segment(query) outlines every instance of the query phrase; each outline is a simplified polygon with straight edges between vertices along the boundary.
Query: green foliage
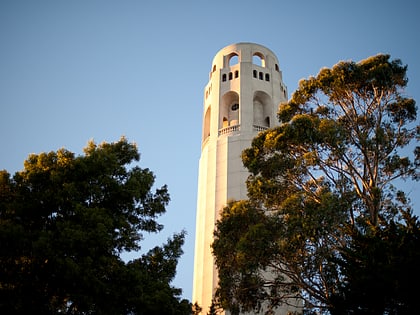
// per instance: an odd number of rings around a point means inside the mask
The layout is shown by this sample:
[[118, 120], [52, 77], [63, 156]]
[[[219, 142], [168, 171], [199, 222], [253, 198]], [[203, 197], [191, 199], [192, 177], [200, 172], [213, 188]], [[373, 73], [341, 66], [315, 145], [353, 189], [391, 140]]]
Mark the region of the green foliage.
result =
[[342, 254], [342, 258], [337, 263], [345, 276], [345, 281], [340, 284], [340, 289], [330, 298], [332, 303], [331, 314], [353, 314], [357, 309], [357, 314], [413, 314], [417, 312], [418, 307], [416, 299], [416, 293], [412, 286], [420, 281], [420, 277], [416, 270], [420, 260], [420, 222], [409, 212], [403, 212], [403, 222], [399, 223], [392, 222], [387, 226], [380, 229], [371, 227], [369, 233], [363, 234], [355, 230], [351, 231], [352, 240]]
[[131, 165], [140, 158], [135, 145], [123, 138], [116, 142], [97, 145], [91, 141], [85, 149], [82, 157], [63, 149], [53, 152], [30, 155], [24, 164], [24, 169], [12, 177], [5, 171], [0, 172], [0, 241], [2, 249], [0, 256], [1, 271], [0, 276], [0, 312], [7, 314], [26, 314], [30, 313], [51, 314], [189, 314], [190, 307], [188, 301], [179, 301], [180, 290], [169, 286], [175, 275], [177, 260], [182, 253], [185, 232], [177, 234], [161, 247], [157, 247], [140, 258], [128, 263], [121, 261], [120, 254], [124, 251], [139, 250], [143, 232], [158, 232], [164, 227], [157, 222], [157, 217], [164, 213], [170, 198], [166, 186], [152, 191], [155, 179], [152, 171]]
[[[257, 308], [265, 301], [273, 307], [290, 302], [293, 297], [304, 300], [305, 308], [326, 312], [345, 300], [349, 303], [346, 308], [349, 314], [359, 306], [356, 302], [358, 294], [365, 294], [367, 300], [377, 297], [362, 286], [367, 280], [357, 284], [356, 277], [368, 277], [377, 264], [368, 265], [368, 256], [363, 250], [380, 253], [386, 250], [383, 259], [391, 262], [386, 273], [378, 274], [388, 283], [396, 283], [391, 273], [402, 266], [410, 273], [414, 273], [414, 262], [419, 263], [417, 255], [412, 254], [407, 262], [397, 262], [398, 249], [413, 251], [418, 244], [416, 238], [408, 243], [405, 237], [397, 238], [401, 243], [389, 242], [393, 233], [407, 233], [409, 222], [418, 220], [412, 214], [408, 196], [402, 191], [395, 188], [396, 180], [418, 179], [419, 150], [417, 146], [413, 155], [407, 155], [407, 149], [418, 137], [420, 127], [415, 125], [417, 109], [414, 100], [404, 96], [407, 67], [402, 65], [400, 60], [391, 60], [389, 55], [378, 55], [359, 62], [340, 62], [330, 69], [322, 69], [317, 76], [302, 81], [290, 100], [280, 106], [278, 114], [281, 125], [261, 133], [254, 139], [250, 148], [244, 151], [242, 157], [244, 165], [251, 173], [247, 182], [249, 201], [229, 204], [223, 211], [222, 218], [218, 221], [213, 248], [220, 277], [219, 299], [226, 308], [249, 310]], [[409, 307], [409, 301], [402, 297], [401, 291], [393, 291], [386, 297], [394, 299], [392, 303]], [[371, 242], [383, 246], [381, 251], [366, 246]], [[413, 233], [418, 235], [418, 224], [413, 224]], [[381, 310], [386, 312], [388, 306], [381, 304]], [[359, 268], [361, 263], [366, 263], [367, 268]], [[415, 283], [406, 277], [408, 283]]]
[[[212, 246], [214, 254], [216, 252], [216, 263], [219, 269], [219, 274], [220, 288], [217, 293], [222, 307], [227, 308], [234, 314], [238, 313], [239, 309], [239, 305], [232, 304], [231, 302], [240, 298], [241, 303], [246, 295], [255, 295], [262, 294], [262, 289], [253, 287], [247, 288], [245, 284], [260, 281], [259, 273], [259, 269], [269, 257], [269, 246], [263, 243], [266, 237], [270, 236], [272, 224], [262, 211], [257, 210], [246, 201], [229, 204], [223, 211], [223, 219], [219, 221], [215, 233], [215, 241]], [[244, 309], [251, 310], [257, 308], [258, 302], [252, 299], [248, 299], [247, 304], [243, 306]]]

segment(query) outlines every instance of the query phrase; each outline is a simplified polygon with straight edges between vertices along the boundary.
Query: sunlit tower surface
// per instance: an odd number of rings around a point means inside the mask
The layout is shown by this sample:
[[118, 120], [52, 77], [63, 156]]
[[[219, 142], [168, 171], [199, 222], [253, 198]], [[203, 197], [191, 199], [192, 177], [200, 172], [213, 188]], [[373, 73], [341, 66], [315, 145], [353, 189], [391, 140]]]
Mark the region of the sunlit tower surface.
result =
[[202, 308], [202, 314], [208, 313], [218, 282], [217, 272], [214, 259], [211, 252], [211, 246], [216, 222], [222, 209], [230, 199], [238, 200], [247, 198], [246, 181], [249, 174], [243, 166], [241, 158], [241, 152], [250, 146], [253, 138], [261, 131], [279, 124], [276, 116], [279, 103], [287, 100], [287, 89], [283, 82], [278, 60], [274, 53], [266, 47], [252, 43], [236, 43], [228, 46], [220, 50], [214, 57], [209, 76], [209, 81], [204, 90], [204, 103], [201, 154], [199, 166], [196, 224], [196, 235], [193, 292], [192, 303], [197, 302]]

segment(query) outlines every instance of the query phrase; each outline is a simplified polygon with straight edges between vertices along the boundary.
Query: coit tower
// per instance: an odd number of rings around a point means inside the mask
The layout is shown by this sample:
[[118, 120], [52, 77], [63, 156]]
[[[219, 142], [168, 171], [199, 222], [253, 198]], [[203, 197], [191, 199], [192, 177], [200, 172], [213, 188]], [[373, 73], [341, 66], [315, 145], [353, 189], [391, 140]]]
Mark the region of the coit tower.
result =
[[197, 302], [202, 309], [202, 314], [208, 313], [218, 282], [217, 272], [214, 258], [211, 251], [211, 247], [215, 225], [221, 211], [229, 200], [247, 199], [246, 180], [249, 174], [242, 164], [241, 155], [242, 151], [250, 146], [253, 138], [261, 131], [279, 124], [276, 116], [279, 103], [287, 100], [287, 89], [283, 82], [278, 60], [274, 53], [264, 46], [252, 43], [236, 43], [228, 46], [220, 50], [214, 57], [209, 75], [209, 81], [204, 90], [204, 102], [201, 153], [199, 168], [196, 222], [196, 234], [193, 289], [192, 303]]

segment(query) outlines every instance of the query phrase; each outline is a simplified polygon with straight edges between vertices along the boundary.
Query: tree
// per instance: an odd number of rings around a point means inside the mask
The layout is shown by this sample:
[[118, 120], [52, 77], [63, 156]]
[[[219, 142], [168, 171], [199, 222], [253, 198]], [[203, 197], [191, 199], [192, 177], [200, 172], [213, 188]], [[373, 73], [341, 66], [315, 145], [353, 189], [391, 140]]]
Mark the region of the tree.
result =
[[342, 254], [343, 258], [336, 264], [341, 268], [346, 280], [339, 288], [336, 294], [330, 297], [332, 307], [330, 308], [331, 314], [411, 314], [416, 313], [418, 308], [417, 297], [413, 285], [420, 281], [420, 277], [416, 270], [420, 260], [420, 222], [408, 213], [404, 213], [403, 223], [392, 222], [387, 226], [366, 235], [353, 230], [352, 241]]
[[[420, 133], [420, 127], [414, 125], [417, 109], [414, 100], [403, 95], [407, 81], [406, 74], [407, 66], [403, 66], [400, 60], [390, 60], [390, 55], [377, 55], [358, 62], [340, 62], [330, 69], [322, 69], [317, 76], [302, 81], [290, 100], [280, 106], [278, 114], [281, 125], [261, 133], [253, 140], [251, 147], [243, 152], [243, 164], [251, 173], [247, 183], [249, 200], [240, 212], [260, 213], [258, 220], [237, 231], [236, 239], [250, 239], [256, 227], [263, 229], [257, 236], [264, 238], [258, 241], [269, 248], [261, 255], [252, 255], [255, 247], [230, 240], [223, 226], [236, 222], [238, 205], [230, 204], [224, 210], [218, 223], [213, 248], [220, 275], [219, 297], [227, 308], [240, 306], [244, 310], [257, 309], [264, 301], [275, 307], [285, 303], [293, 296], [304, 300], [306, 309], [334, 310], [334, 303], [344, 296], [342, 292], [352, 289], [356, 275], [362, 271], [368, 273], [371, 269], [362, 270], [357, 267], [362, 258], [369, 260], [368, 254], [358, 258], [360, 245], [372, 243], [413, 249], [413, 243], [420, 246], [416, 237], [409, 244], [391, 244], [382, 231], [397, 233], [408, 229], [404, 222], [416, 221], [405, 193], [396, 188], [397, 180], [417, 180], [420, 157], [420, 149], [416, 148], [412, 156], [407, 156], [407, 148]], [[394, 261], [396, 248], [388, 248], [386, 260]], [[395, 293], [395, 303], [408, 303]], [[266, 220], [275, 223], [275, 227], [269, 229]], [[415, 254], [407, 266], [419, 259]], [[363, 287], [359, 287], [368, 297], [373, 298]], [[394, 264], [389, 267], [394, 271], [401, 265]], [[249, 285], [249, 275], [254, 277]], [[347, 310], [358, 305], [348, 305]]]
[[164, 212], [170, 199], [166, 185], [152, 192], [155, 178], [151, 171], [131, 164], [140, 158], [136, 145], [128, 143], [124, 137], [117, 142], [96, 145], [92, 140], [84, 150], [84, 155], [78, 156], [64, 149], [53, 152], [30, 155], [24, 164], [24, 168], [12, 177], [5, 171], [0, 172], [0, 242], [2, 250], [0, 256], [0, 312], [7, 314], [26, 314], [30, 313], [55, 314], [190, 314], [188, 301], [179, 301], [181, 290], [169, 285], [176, 273], [177, 259], [181, 256], [185, 232], [177, 233], [161, 247], [157, 247], [133, 261], [126, 263], [120, 257], [121, 252], [139, 250], [143, 232], [159, 232], [164, 227], [156, 221]]

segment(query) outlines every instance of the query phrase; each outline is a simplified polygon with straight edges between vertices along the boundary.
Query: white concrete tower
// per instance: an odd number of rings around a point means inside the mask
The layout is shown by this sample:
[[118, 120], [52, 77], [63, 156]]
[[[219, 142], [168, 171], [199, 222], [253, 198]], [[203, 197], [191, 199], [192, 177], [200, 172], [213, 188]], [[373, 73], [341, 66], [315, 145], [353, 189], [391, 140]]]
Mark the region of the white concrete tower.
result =
[[283, 82], [278, 60], [274, 53], [266, 47], [252, 43], [240, 43], [230, 45], [220, 50], [214, 57], [209, 77], [209, 81], [204, 90], [204, 103], [201, 156], [199, 164], [198, 193], [197, 202], [194, 277], [192, 303], [197, 302], [202, 308], [202, 313], [207, 315], [218, 283], [217, 271], [210, 247], [213, 241], [213, 231], [220, 212], [229, 199], [239, 200], [248, 198], [245, 182], [249, 174], [242, 164], [241, 155], [242, 151], [250, 146], [252, 139], [261, 131], [279, 123], [276, 116], [279, 103], [287, 100], [287, 89]]

